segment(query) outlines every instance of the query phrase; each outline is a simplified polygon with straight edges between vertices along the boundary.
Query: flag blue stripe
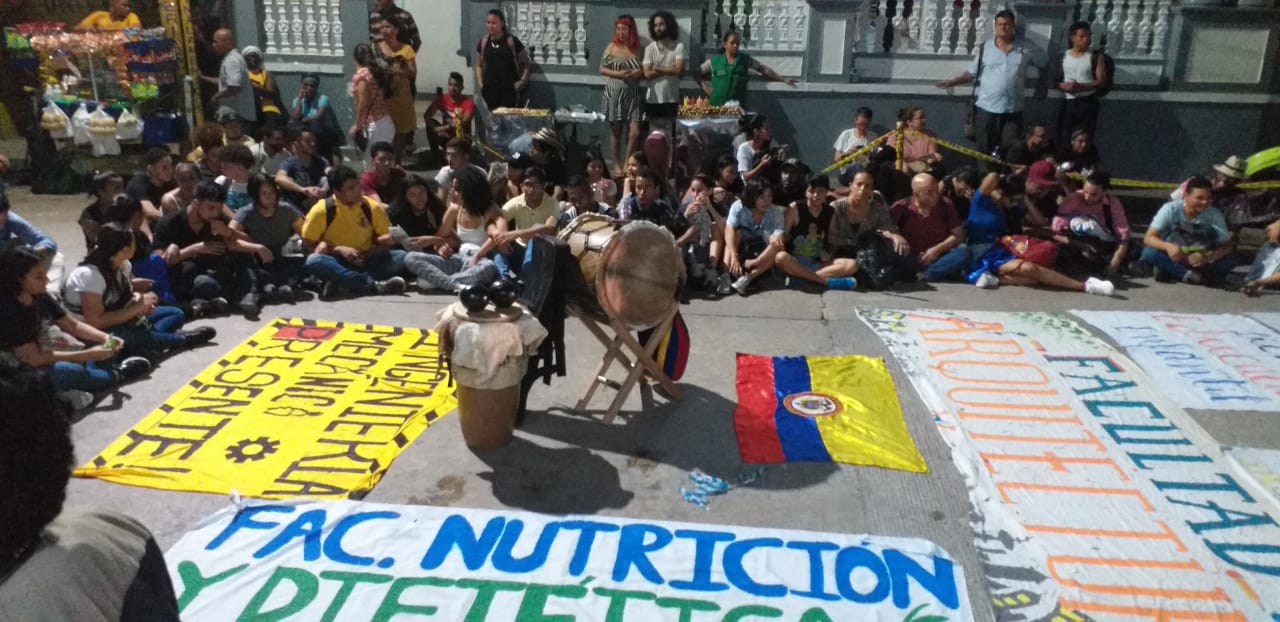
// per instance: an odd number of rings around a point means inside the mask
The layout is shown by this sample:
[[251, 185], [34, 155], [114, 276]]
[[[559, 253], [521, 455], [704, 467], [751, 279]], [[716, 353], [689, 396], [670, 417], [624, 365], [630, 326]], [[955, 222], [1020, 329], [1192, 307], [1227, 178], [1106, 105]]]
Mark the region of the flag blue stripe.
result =
[[832, 462], [821, 436], [815, 419], [794, 415], [786, 409], [785, 399], [788, 395], [810, 392], [812, 388], [808, 364], [804, 357], [773, 357], [775, 389], [777, 404], [775, 412], [775, 422], [778, 436], [787, 461]]

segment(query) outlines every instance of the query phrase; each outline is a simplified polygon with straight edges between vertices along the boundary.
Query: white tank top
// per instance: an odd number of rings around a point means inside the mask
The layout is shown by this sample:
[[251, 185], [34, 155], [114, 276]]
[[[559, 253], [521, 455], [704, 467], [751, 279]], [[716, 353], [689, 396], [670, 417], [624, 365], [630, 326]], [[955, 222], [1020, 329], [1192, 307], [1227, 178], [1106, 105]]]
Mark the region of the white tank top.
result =
[[[1087, 52], [1079, 57], [1073, 57], [1069, 52], [1062, 55], [1063, 82], [1075, 81], [1079, 83], [1085, 83], [1094, 81], [1094, 73], [1092, 64], [1093, 54]], [[1094, 90], [1086, 90], [1073, 93], [1066, 93], [1065, 98], [1070, 99], [1094, 95]]]
[[487, 233], [485, 227], [480, 227], [472, 229], [465, 228], [459, 223], [455, 230], [461, 244], [473, 244], [477, 246], [481, 246], [487, 241]]

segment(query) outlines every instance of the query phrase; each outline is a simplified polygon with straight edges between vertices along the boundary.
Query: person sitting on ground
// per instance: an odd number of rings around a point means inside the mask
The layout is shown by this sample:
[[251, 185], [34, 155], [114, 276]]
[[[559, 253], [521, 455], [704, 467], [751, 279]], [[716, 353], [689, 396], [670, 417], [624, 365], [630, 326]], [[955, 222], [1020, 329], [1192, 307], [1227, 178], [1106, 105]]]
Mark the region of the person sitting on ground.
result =
[[252, 175], [247, 185], [252, 204], [238, 208], [228, 226], [248, 238], [243, 244], [252, 250], [255, 256], [250, 268], [255, 274], [254, 281], [260, 292], [263, 304], [294, 303], [300, 290], [299, 283], [305, 275], [305, 260], [300, 256], [285, 256], [285, 249], [292, 236], [301, 235], [304, 220], [301, 211], [294, 205], [281, 201], [279, 189], [274, 179], [261, 175]]
[[401, 192], [388, 207], [388, 216], [395, 235], [394, 227], [398, 227], [407, 236], [407, 240], [400, 240], [402, 247], [407, 245], [406, 251], [420, 251], [427, 252], [438, 250], [449, 242], [439, 237], [447, 207], [446, 202], [439, 197], [440, 193], [435, 191], [434, 180], [412, 174], [406, 181]]
[[780, 167], [780, 175], [778, 184], [774, 188], [775, 202], [788, 210], [789, 219], [805, 202], [807, 191], [807, 182], [810, 176], [811, 169], [798, 158], [793, 157], [784, 161]]
[[691, 280], [703, 279], [705, 289], [714, 288], [719, 295], [728, 295], [731, 291], [732, 282], [728, 273], [724, 271], [722, 261], [725, 221], [712, 204], [712, 182], [706, 175], [697, 175], [691, 182], [683, 200], [682, 212], [690, 228], [679, 242]]
[[250, 149], [241, 145], [231, 145], [224, 148], [222, 160], [222, 173], [214, 182], [227, 190], [226, 205], [232, 213], [252, 203], [253, 199], [248, 188], [248, 184], [254, 162], [254, 158]]
[[177, 212], [185, 211], [193, 199], [195, 190], [200, 180], [200, 176], [196, 165], [187, 162], [183, 162], [176, 165], [174, 169], [174, 176], [177, 186], [162, 197], [160, 207], [162, 218]]
[[262, 141], [251, 148], [255, 162], [251, 172], [255, 174], [259, 174], [274, 177], [284, 162], [292, 155], [287, 148], [287, 127], [281, 122], [268, 121], [264, 126], [262, 132]]
[[912, 254], [912, 261], [904, 263], [905, 268], [902, 275], [905, 280], [913, 280], [918, 272], [928, 282], [940, 281], [956, 277], [969, 265], [971, 258], [968, 250], [964, 245], [964, 224], [958, 217], [952, 204], [940, 195], [938, 180], [930, 173], [920, 173], [911, 179], [912, 196], [896, 201], [890, 208], [891, 220], [896, 224], [899, 233], [905, 240]]
[[331, 192], [327, 182], [326, 172], [329, 168], [329, 161], [316, 153], [316, 136], [308, 127], [295, 125], [290, 128], [289, 137], [293, 155], [282, 164], [275, 178], [287, 201], [296, 205], [304, 205], [325, 198]]
[[156, 225], [152, 243], [152, 254], [162, 256], [169, 268], [170, 284], [177, 299], [206, 309], [209, 315], [225, 312], [228, 298], [239, 300], [239, 309], [249, 318], [257, 316], [259, 299], [253, 285], [248, 255], [256, 250], [242, 245], [240, 236], [229, 227], [225, 209], [226, 190], [212, 182], [201, 182], [197, 188], [194, 199], [186, 211], [167, 216]]
[[92, 183], [92, 191], [90, 195], [94, 201], [84, 208], [79, 215], [78, 222], [84, 237], [86, 250], [92, 248], [96, 243], [97, 232], [106, 221], [105, 214], [106, 209], [113, 201], [116, 196], [122, 192], [124, 186], [122, 177], [115, 172], [107, 171], [94, 176]]
[[[1223, 217], [1232, 232], [1246, 225], [1259, 224], [1258, 219], [1251, 212], [1249, 198], [1247, 193], [1237, 185], [1246, 180], [1246, 161], [1242, 158], [1232, 155], [1223, 162], [1213, 165], [1214, 174], [1212, 178], [1212, 205]], [[1177, 200], [1184, 198], [1188, 185], [1186, 181], [1172, 193], [1170, 198]]]
[[900, 172], [914, 174], [932, 171], [943, 159], [934, 141], [935, 135], [927, 127], [927, 115], [920, 107], [911, 106], [900, 110], [898, 119], [904, 132], [901, 141], [902, 148]]
[[456, 172], [464, 168], [472, 168], [484, 175], [484, 169], [470, 163], [471, 144], [466, 138], [454, 138], [449, 140], [445, 148], [446, 160], [446, 166], [442, 167], [436, 175], [435, 180], [439, 188], [439, 197], [443, 203], [447, 204], [453, 187], [452, 179]]
[[1230, 233], [1223, 215], [1212, 203], [1213, 182], [1203, 176], [1194, 176], [1184, 184], [1185, 192], [1182, 199], [1168, 202], [1159, 209], [1143, 239], [1144, 247], [1140, 256], [1142, 261], [1154, 269], [1157, 280], [1220, 285], [1235, 266]]
[[486, 257], [491, 251], [498, 250], [493, 259], [501, 274], [505, 276], [518, 273], [522, 265], [528, 240], [537, 235], [555, 235], [560, 213], [560, 204], [546, 193], [546, 174], [540, 167], [532, 166], [525, 171], [522, 183], [523, 194], [510, 200], [501, 208], [502, 218], [497, 221], [496, 234], [490, 236], [481, 249], [480, 254]]
[[1085, 129], [1078, 129], [1071, 134], [1069, 142], [1057, 154], [1059, 180], [1070, 193], [1080, 188], [1081, 184], [1069, 175], [1071, 174], [1087, 175], [1091, 172], [1098, 169], [1100, 164], [1100, 156], [1091, 135]]
[[[870, 127], [872, 120], [872, 112], [870, 108], [860, 106], [855, 112], [853, 127], [845, 130], [838, 136], [833, 146], [835, 153], [833, 161], [837, 162], [842, 160], [862, 149], [874, 138], [870, 133]], [[854, 174], [862, 170], [866, 164], [866, 157], [864, 156], [841, 168], [838, 179], [840, 185], [845, 186], [849, 185]]]
[[142, 356], [154, 361], [162, 354], [203, 344], [213, 339], [217, 332], [211, 327], [201, 327], [193, 331], [182, 330], [187, 318], [179, 307], [162, 306], [158, 295], [151, 291], [151, 281], [134, 278], [130, 261], [135, 253], [136, 239], [133, 231], [124, 224], [111, 222], [103, 226], [99, 233], [97, 242], [80, 265], [69, 273], [63, 289], [63, 298], [69, 311], [79, 319], [122, 340], [127, 346], [120, 351], [122, 356]]
[[187, 161], [196, 165], [201, 180], [213, 181], [220, 173], [221, 164], [220, 160], [221, 150], [223, 146], [223, 131], [221, 125], [207, 122], [196, 127], [191, 138], [196, 149], [187, 155]]
[[1112, 282], [1091, 277], [1082, 282], [1062, 274], [1052, 269], [1015, 256], [998, 243], [1002, 237], [1020, 232], [1020, 214], [1016, 203], [1011, 197], [1011, 189], [1016, 187], [1016, 181], [1011, 182], [994, 172], [986, 176], [971, 202], [969, 216], [965, 226], [968, 237], [970, 255], [977, 260], [969, 277], [970, 282], [981, 288], [994, 288], [1000, 285], [1043, 286], [1104, 296], [1115, 295]]
[[0, 601], [6, 620], [145, 620], [172, 622], [179, 620], [179, 610], [168, 569], [158, 544], [142, 524], [124, 515], [81, 509], [64, 509], [67, 485], [76, 462], [71, 434], [71, 413], [57, 398], [47, 374], [21, 371], [0, 375], [0, 392], [5, 396], [6, 414], [0, 420], [0, 487], [8, 501], [0, 511], [0, 577]]
[[618, 186], [614, 180], [605, 176], [607, 165], [602, 154], [597, 150], [592, 149], [586, 153], [584, 172], [594, 195], [594, 200], [599, 203], [603, 203], [611, 207], [616, 206], [619, 199], [618, 192]]
[[596, 200], [591, 183], [587, 177], [580, 175], [575, 175], [570, 177], [567, 188], [567, 200], [561, 204], [561, 212], [558, 224], [558, 229], [563, 229], [570, 222], [580, 215], [591, 214], [607, 214], [612, 207]]
[[[171, 304], [179, 304], [173, 293], [169, 278], [168, 266], [162, 257], [150, 254], [153, 244], [151, 225], [144, 216], [139, 202], [125, 195], [117, 195], [115, 201], [105, 210], [107, 224], [114, 223], [131, 231], [134, 236], [134, 255], [130, 259], [132, 275], [135, 279], [145, 280], [150, 283], [137, 289], [141, 290], [145, 288], [157, 295], [162, 303]], [[182, 307], [188, 320], [203, 317], [205, 309], [187, 304]], [[181, 165], [191, 166], [188, 162]]]
[[777, 254], [785, 250], [785, 213], [783, 208], [772, 203], [772, 189], [763, 178], [752, 178], [745, 183], [741, 198], [732, 205], [726, 222], [725, 235], [726, 252], [724, 263], [732, 277], [736, 277], [730, 287], [741, 296], [745, 296], [753, 280], [773, 268]]
[[403, 193], [405, 181], [408, 176], [407, 172], [395, 163], [394, 148], [391, 143], [383, 141], [371, 145], [369, 149], [372, 166], [362, 174], [360, 180], [361, 192], [366, 196], [374, 197], [385, 205], [389, 205]]
[[520, 153], [515, 153], [505, 162], [493, 162], [489, 173], [492, 193], [496, 205], [504, 205], [508, 201], [521, 195], [524, 172], [530, 167], [530, 161], [527, 155]]
[[394, 248], [395, 242], [390, 233], [390, 223], [384, 208], [377, 200], [361, 195], [358, 173], [349, 167], [340, 164], [328, 173], [328, 185], [335, 190], [332, 197], [316, 201], [306, 214], [301, 236], [311, 253], [306, 260], [307, 273], [324, 283], [321, 299], [331, 300], [351, 295], [395, 295], [405, 292], [406, 282], [398, 275], [403, 271], [405, 252]]
[[727, 218], [731, 206], [738, 198], [742, 191], [744, 183], [737, 170], [737, 161], [733, 156], [726, 154], [719, 157], [715, 162], [711, 173], [714, 184], [711, 189], [712, 206], [722, 218]]
[[328, 97], [319, 91], [319, 76], [315, 74], [303, 75], [298, 95], [292, 100], [290, 111], [291, 124], [300, 124], [310, 130], [315, 144], [313, 151], [329, 161], [337, 162], [339, 157], [338, 150], [345, 142], [345, 135], [339, 124]]
[[634, 194], [634, 190], [636, 179], [636, 173], [642, 169], [649, 167], [649, 161], [647, 155], [642, 151], [637, 151], [629, 154], [624, 172], [622, 191], [619, 204], [628, 197]]
[[145, 174], [134, 174], [124, 188], [124, 192], [140, 202], [146, 218], [153, 223], [163, 217], [160, 207], [164, 194], [175, 188], [173, 159], [166, 147], [154, 147], [145, 154]]
[[435, 254], [414, 251], [405, 256], [405, 267], [416, 276], [419, 288], [424, 291], [437, 290], [454, 293], [472, 284], [490, 283], [500, 275], [496, 264], [481, 252], [490, 238], [490, 231], [497, 231], [501, 213], [493, 204], [490, 187], [483, 172], [464, 167], [452, 178], [454, 198], [444, 216], [444, 221], [433, 241], [439, 242]]
[[1258, 251], [1241, 291], [1247, 296], [1253, 297], [1260, 296], [1263, 289], [1280, 285], [1280, 218], [1268, 225], [1265, 230], [1266, 242]]
[[[243, 118], [228, 106], [222, 106], [215, 114], [216, 125], [205, 124], [197, 128], [197, 148], [187, 156], [188, 161], [196, 162], [202, 159], [207, 151], [214, 147], [221, 146], [242, 145], [251, 149], [256, 145], [256, 141], [245, 131], [245, 124], [252, 121]], [[218, 128], [215, 135], [214, 127]], [[207, 134], [200, 134], [202, 130]]]
[[772, 143], [773, 133], [767, 117], [761, 114], [749, 113], [740, 120], [739, 129], [745, 140], [737, 147], [736, 156], [739, 173], [744, 182], [762, 176], [771, 183], [775, 183], [779, 174], [778, 167], [785, 158], [785, 148], [773, 148]]
[[1057, 167], [1050, 160], [1039, 160], [1034, 162], [1027, 168], [1024, 185], [1025, 193], [1022, 203], [1023, 219], [1023, 226], [1028, 229], [1043, 230], [1049, 227], [1061, 204], [1065, 197], [1065, 191], [1057, 180]]
[[[860, 267], [856, 260], [858, 249], [864, 243], [865, 235], [879, 235], [890, 242], [894, 256], [889, 258], [900, 273], [905, 265], [913, 275], [916, 270], [915, 260], [911, 255], [911, 248], [906, 239], [899, 233], [884, 197], [874, 189], [874, 179], [869, 171], [860, 171], [854, 175], [850, 182], [848, 195], [831, 204], [832, 211], [825, 241], [824, 253], [831, 265], [850, 276], [856, 276]], [[873, 281], [864, 284], [874, 287]]]
[[530, 165], [539, 167], [545, 172], [548, 194], [559, 200], [564, 198], [564, 187], [568, 179], [568, 170], [564, 160], [564, 146], [554, 131], [549, 128], [544, 127], [533, 133], [529, 151]]
[[456, 138], [469, 139], [472, 135], [472, 124], [475, 113], [475, 104], [471, 98], [463, 94], [464, 79], [461, 73], [451, 72], [448, 78], [448, 87], [447, 92], [433, 99], [426, 109], [423, 115], [428, 141], [434, 155], [438, 156], [441, 149], [447, 147], [447, 143]]
[[1034, 163], [1054, 153], [1049, 124], [1040, 120], [1029, 125], [1023, 137], [1004, 146], [1004, 161], [1018, 170], [1028, 167]]
[[1061, 255], [1075, 256], [1075, 262], [1089, 274], [1103, 274], [1109, 278], [1119, 274], [1129, 250], [1130, 231], [1124, 209], [1118, 198], [1108, 192], [1111, 176], [1104, 172], [1094, 170], [1086, 177], [1082, 189], [1069, 194], [1051, 223], [1055, 241], [1061, 243], [1059, 261], [1073, 261]]
[[622, 199], [618, 207], [607, 212], [610, 217], [628, 221], [645, 221], [668, 229], [677, 240], [684, 235], [690, 225], [668, 200], [662, 197], [663, 184], [661, 176], [655, 170], [645, 167], [636, 172], [635, 194]]
[[49, 262], [28, 245], [11, 242], [0, 251], [0, 366], [11, 369], [25, 367], [49, 371], [56, 390], [88, 392], [107, 390], [146, 375], [151, 369], [151, 363], [142, 357], [130, 357], [116, 362], [125, 343], [67, 314], [66, 309], [47, 292]]
[[830, 183], [826, 174], [815, 174], [807, 180], [804, 204], [791, 211], [795, 214], [790, 224], [791, 251], [779, 251], [775, 258], [775, 266], [789, 277], [799, 279], [835, 290], [854, 290], [858, 284], [852, 276], [857, 270], [856, 260], [846, 258], [834, 258], [829, 254], [827, 240], [834, 211], [832, 204], [828, 202], [830, 191]]
[[48, 289], [55, 298], [60, 294], [65, 261], [54, 240], [39, 229], [12, 211], [7, 194], [0, 192], [0, 246], [20, 242], [29, 246], [40, 256], [49, 260], [47, 274], [49, 278]]

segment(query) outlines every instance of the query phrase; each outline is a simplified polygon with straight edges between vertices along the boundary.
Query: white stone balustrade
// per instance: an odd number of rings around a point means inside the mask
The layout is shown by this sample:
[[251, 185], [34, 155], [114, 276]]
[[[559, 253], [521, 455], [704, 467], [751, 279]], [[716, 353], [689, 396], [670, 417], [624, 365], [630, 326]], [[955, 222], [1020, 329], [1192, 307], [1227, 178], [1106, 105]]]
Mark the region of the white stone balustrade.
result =
[[807, 0], [754, 0], [750, 5], [744, 0], [707, 0], [707, 21], [703, 43], [705, 50], [719, 49], [721, 36], [731, 29], [739, 32], [742, 36], [744, 47], [756, 53], [779, 52], [802, 52], [807, 49], [810, 8]]
[[342, 37], [343, 29], [341, 21], [341, 0], [263, 0], [258, 6], [259, 16], [263, 25], [266, 44], [265, 55], [270, 56], [303, 56], [340, 57], [345, 55]]
[[520, 39], [529, 50], [532, 60], [537, 64], [555, 66], [587, 66], [586, 6], [581, 2], [531, 1], [504, 2], [502, 8], [507, 17], [509, 30]]
[[1171, 17], [1171, 0], [1077, 0], [1064, 28], [1063, 44], [1067, 43], [1066, 30], [1070, 23], [1078, 20], [1090, 22], [1094, 48], [1105, 48], [1113, 58], [1164, 60]]
[[892, 9], [888, 0], [869, 0], [863, 4], [858, 19], [859, 40], [854, 43], [858, 53], [885, 54], [887, 45], [891, 54], [971, 56], [976, 49], [975, 44], [987, 38], [995, 8], [991, 2], [977, 2], [965, 1], [958, 4], [952, 0], [899, 0]]

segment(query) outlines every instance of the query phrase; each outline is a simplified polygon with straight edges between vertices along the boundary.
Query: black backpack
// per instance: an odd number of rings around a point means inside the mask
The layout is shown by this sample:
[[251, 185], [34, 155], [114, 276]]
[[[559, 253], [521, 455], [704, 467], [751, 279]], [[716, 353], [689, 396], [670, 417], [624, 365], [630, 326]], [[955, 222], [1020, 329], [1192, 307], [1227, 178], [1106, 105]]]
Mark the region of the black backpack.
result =
[[897, 282], [897, 274], [895, 252], [890, 241], [877, 231], [864, 231], [857, 236], [854, 243], [856, 260], [858, 267], [856, 275], [857, 281], [872, 290], [881, 291], [891, 287]]
[[1102, 63], [1106, 71], [1106, 80], [1098, 83], [1094, 90], [1094, 96], [1099, 98], [1104, 97], [1113, 89], [1115, 80], [1115, 64], [1114, 59], [1103, 50], [1098, 50], [1093, 53], [1093, 60], [1091, 64], [1095, 69], [1095, 76], [1097, 64]]

